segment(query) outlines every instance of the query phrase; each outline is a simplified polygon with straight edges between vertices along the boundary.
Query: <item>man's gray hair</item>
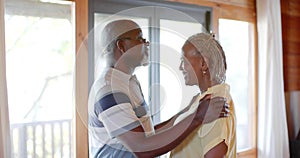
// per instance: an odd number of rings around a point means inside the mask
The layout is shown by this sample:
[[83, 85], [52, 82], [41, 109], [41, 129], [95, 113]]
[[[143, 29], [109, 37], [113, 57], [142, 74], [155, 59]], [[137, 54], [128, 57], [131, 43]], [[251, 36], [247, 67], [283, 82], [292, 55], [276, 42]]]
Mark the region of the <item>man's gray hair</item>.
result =
[[113, 21], [109, 23], [105, 26], [101, 32], [100, 41], [100, 47], [101, 49], [99, 53], [102, 53], [100, 54], [106, 61], [106, 65], [109, 66], [113, 66], [115, 63], [116, 62], [114, 58], [114, 52], [116, 48], [116, 43], [118, 38], [123, 34], [129, 31], [140, 28], [138, 24], [131, 20], [125, 20], [127, 19], [123, 20], [119, 20]]
[[205, 59], [206, 59], [205, 62], [207, 62], [211, 77], [211, 80], [215, 80], [219, 83], [221, 83], [225, 82], [226, 78], [226, 71], [227, 67], [225, 54], [222, 47], [221, 46], [217, 40], [216, 41], [213, 34], [202, 33], [198, 33], [188, 38], [187, 42], [190, 42]]

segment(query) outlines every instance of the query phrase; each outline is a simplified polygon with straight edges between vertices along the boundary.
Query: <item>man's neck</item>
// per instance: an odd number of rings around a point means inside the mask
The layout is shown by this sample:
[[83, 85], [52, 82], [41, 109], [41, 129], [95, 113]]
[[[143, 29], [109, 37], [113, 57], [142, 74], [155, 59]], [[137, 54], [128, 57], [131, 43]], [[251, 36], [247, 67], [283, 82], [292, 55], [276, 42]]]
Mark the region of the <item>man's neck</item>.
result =
[[132, 75], [135, 69], [135, 68], [129, 66], [123, 63], [124, 64], [121, 63], [119, 63], [115, 65], [114, 68], [127, 74]]

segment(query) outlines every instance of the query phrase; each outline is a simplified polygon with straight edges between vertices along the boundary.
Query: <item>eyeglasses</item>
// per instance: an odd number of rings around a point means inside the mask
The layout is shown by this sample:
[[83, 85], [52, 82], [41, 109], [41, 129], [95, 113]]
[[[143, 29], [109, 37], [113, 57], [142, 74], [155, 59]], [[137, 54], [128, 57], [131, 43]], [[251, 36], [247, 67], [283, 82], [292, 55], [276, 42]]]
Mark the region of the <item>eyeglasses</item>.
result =
[[121, 40], [135, 40], [140, 42], [147, 43], [146, 39], [142, 37], [137, 37], [136, 39], [129, 37], [125, 37], [123, 38], [116, 39], [118, 40], [116, 41]]

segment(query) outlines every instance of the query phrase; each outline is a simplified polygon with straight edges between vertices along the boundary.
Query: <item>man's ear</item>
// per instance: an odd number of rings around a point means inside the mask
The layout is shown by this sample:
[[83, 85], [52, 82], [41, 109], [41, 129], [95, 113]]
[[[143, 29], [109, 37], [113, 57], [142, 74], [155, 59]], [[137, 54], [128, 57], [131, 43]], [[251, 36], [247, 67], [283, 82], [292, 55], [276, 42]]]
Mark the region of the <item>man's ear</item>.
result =
[[123, 55], [125, 52], [125, 48], [123, 43], [122, 40], [117, 40], [116, 44], [117, 48], [121, 51], [119, 52], [122, 52]]

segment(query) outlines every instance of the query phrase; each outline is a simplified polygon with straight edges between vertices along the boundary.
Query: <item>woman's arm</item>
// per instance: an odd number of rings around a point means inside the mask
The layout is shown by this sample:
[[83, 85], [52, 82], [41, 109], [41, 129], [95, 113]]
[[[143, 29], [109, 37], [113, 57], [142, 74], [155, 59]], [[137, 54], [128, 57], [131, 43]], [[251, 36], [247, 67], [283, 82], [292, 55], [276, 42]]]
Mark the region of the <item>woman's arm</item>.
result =
[[228, 148], [228, 147], [225, 142], [226, 141], [224, 141], [220, 143], [211, 149], [206, 153], [204, 157], [207, 158], [224, 158], [226, 155]]
[[[205, 122], [209, 122], [214, 120], [220, 117], [220, 113], [224, 107], [225, 102], [224, 98], [217, 97], [217, 98], [201, 100], [198, 108], [196, 112], [190, 115], [177, 124], [152, 136], [146, 137], [144, 133], [143, 128], [140, 126], [117, 137], [120, 141], [138, 157], [142, 157], [144, 158], [149, 157], [153, 157], [161, 155], [173, 149], [178, 145], [195, 129], [202, 124], [205, 116]], [[212, 104], [210, 108], [209, 107], [210, 102]]]

